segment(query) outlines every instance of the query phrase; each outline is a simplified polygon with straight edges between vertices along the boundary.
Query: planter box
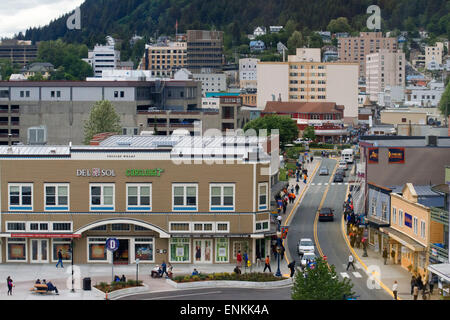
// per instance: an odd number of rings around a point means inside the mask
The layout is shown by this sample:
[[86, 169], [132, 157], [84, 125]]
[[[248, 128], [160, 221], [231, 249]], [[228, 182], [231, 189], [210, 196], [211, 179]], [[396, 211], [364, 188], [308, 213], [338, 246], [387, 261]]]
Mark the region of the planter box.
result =
[[199, 281], [178, 283], [169, 279], [166, 279], [166, 282], [172, 286], [178, 289], [199, 288], [252, 288], [256, 289], [267, 288], [275, 288], [290, 285], [293, 283], [293, 278], [282, 280], [265, 282], [243, 281], [224, 280], [208, 281]]
[[[124, 295], [134, 294], [141, 293], [149, 292], [149, 288], [146, 284], [142, 284], [144, 285], [137, 287], [133, 287], [122, 289], [116, 290], [112, 292], [108, 292], [108, 299], [114, 299]], [[105, 296], [105, 292], [102, 291], [94, 287], [91, 289]]]

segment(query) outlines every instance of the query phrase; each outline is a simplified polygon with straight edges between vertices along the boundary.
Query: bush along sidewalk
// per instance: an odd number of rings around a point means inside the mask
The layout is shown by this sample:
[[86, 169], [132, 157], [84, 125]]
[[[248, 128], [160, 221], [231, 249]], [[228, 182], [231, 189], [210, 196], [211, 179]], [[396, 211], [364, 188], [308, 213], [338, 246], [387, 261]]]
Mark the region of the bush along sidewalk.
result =
[[190, 282], [203, 281], [209, 281], [228, 280], [241, 281], [264, 282], [286, 280], [282, 277], [277, 277], [270, 273], [255, 273], [257, 272], [240, 274], [232, 273], [224, 273], [201, 274], [197, 275], [182, 275], [174, 277], [173, 280], [178, 283]]
[[139, 281], [133, 280], [129, 280], [125, 282], [123, 281], [107, 283], [105, 282], [101, 282], [93, 287], [97, 288], [103, 292], [111, 292], [122, 289], [134, 287], [138, 287], [142, 286], [142, 282], [140, 279]]

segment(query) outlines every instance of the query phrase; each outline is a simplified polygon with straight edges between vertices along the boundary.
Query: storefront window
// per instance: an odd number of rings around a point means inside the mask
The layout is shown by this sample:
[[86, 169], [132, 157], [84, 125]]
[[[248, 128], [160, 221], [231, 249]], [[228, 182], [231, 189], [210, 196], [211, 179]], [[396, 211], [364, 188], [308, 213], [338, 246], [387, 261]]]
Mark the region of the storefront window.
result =
[[67, 261], [71, 260], [71, 254], [70, 250], [71, 240], [63, 239], [58, 239], [58, 238], [53, 240], [53, 261], [57, 261], [58, 259], [58, 252], [60, 249], [62, 254], [63, 260]]
[[88, 255], [89, 261], [107, 261], [106, 242], [107, 238], [88, 238]]
[[26, 261], [26, 240], [23, 238], [17, 238], [15, 239], [8, 239], [8, 243], [7, 247], [8, 251], [7, 254], [8, 260], [15, 261]]
[[154, 260], [153, 255], [153, 238], [136, 238], [135, 241], [135, 259], [139, 259], [142, 261], [152, 261]]
[[175, 262], [189, 262], [190, 260], [190, 239], [188, 238], [174, 238], [176, 239], [171, 239], [170, 244], [170, 261]]
[[229, 262], [229, 243], [228, 239], [224, 238], [217, 238], [216, 241], [216, 250], [215, 248], [216, 256], [216, 262], [222, 262], [224, 263]]

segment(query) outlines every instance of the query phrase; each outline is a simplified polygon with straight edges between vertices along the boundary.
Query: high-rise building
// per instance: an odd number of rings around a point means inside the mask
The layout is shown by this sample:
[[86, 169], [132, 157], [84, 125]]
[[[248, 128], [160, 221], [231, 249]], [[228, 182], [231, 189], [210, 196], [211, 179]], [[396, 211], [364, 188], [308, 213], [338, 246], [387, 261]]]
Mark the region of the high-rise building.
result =
[[365, 66], [366, 60], [366, 56], [369, 54], [375, 53], [382, 49], [386, 49], [396, 53], [398, 47], [397, 38], [393, 37], [383, 37], [382, 32], [361, 32], [359, 37], [347, 37], [338, 39], [338, 46], [339, 62], [358, 62], [360, 65], [359, 72], [359, 76], [364, 78], [366, 70]]
[[367, 92], [371, 101], [378, 101], [378, 94], [384, 91], [387, 86], [397, 86], [404, 87], [405, 83], [406, 64], [405, 55], [403, 52], [391, 52], [386, 49], [382, 49], [377, 53], [370, 54], [366, 56], [366, 76]]
[[160, 43], [153, 45], [146, 45], [143, 59], [141, 63], [141, 69], [146, 70], [151, 70], [154, 77], [169, 77], [173, 76], [174, 72], [179, 69], [185, 67], [186, 63], [187, 49], [187, 42], [166, 42], [164, 43]]
[[116, 50], [114, 46], [108, 45], [96, 45], [93, 50], [88, 52], [88, 58], [83, 60], [91, 65], [93, 69], [95, 77], [102, 77], [102, 70], [111, 70], [116, 69], [120, 60], [120, 51]]
[[0, 59], [6, 59], [10, 60], [14, 64], [16, 64], [22, 67], [28, 64], [37, 58], [38, 50], [37, 45], [32, 45], [31, 41], [13, 40], [4, 40], [0, 42]]
[[224, 61], [223, 52], [223, 31], [192, 30], [188, 30], [187, 35], [187, 67], [193, 74], [204, 73], [216, 73], [222, 71], [223, 61]]

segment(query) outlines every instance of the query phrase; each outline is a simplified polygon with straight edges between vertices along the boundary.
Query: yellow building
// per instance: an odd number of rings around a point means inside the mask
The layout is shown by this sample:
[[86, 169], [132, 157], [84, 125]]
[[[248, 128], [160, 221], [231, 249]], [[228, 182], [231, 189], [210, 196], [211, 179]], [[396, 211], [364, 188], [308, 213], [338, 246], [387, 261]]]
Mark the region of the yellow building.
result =
[[442, 243], [444, 236], [444, 225], [431, 220], [431, 208], [421, 203], [434, 203], [444, 200], [440, 195], [432, 191], [430, 186], [415, 186], [410, 183], [406, 183], [402, 190], [402, 194], [391, 193], [391, 216], [390, 227], [383, 227], [379, 230], [389, 235], [389, 248], [387, 248], [389, 253], [394, 252], [393, 263], [399, 264], [413, 274], [420, 274], [422, 279], [426, 279], [427, 273], [427, 267], [429, 263], [429, 248], [432, 243]]
[[175, 70], [186, 66], [187, 48], [187, 42], [168, 42], [166, 43], [151, 45], [146, 45], [145, 53], [140, 65], [140, 68], [144, 70], [151, 70], [153, 76], [168, 77], [172, 76]]

